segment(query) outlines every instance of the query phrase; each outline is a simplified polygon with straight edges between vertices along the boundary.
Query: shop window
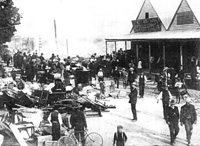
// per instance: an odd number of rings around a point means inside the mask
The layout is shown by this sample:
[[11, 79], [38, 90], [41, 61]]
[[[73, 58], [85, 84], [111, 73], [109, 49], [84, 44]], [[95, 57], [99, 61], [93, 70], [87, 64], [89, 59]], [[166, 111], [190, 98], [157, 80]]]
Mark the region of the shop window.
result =
[[185, 12], [181, 12], [177, 14], [177, 25], [189, 24], [193, 24], [194, 22], [193, 16], [194, 18], [192, 11], [187, 11]]
[[145, 19], [149, 19], [149, 12], [146, 12], [145, 15]]

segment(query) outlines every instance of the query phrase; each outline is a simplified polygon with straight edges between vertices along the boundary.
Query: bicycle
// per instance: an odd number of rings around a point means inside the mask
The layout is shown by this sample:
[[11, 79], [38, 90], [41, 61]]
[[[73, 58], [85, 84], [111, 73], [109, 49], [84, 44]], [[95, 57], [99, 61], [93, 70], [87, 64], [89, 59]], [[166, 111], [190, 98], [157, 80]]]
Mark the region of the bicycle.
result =
[[[67, 132], [68, 130], [68, 135], [62, 136], [58, 141], [58, 146], [103, 146], [103, 139], [100, 134], [96, 133], [97, 132], [92, 132], [88, 134], [86, 129], [84, 132], [84, 138], [81, 142], [81, 140], [77, 140], [77, 138], [76, 138], [74, 130], [71, 130], [71, 132], [68, 128]], [[78, 133], [83, 131], [76, 131]]]

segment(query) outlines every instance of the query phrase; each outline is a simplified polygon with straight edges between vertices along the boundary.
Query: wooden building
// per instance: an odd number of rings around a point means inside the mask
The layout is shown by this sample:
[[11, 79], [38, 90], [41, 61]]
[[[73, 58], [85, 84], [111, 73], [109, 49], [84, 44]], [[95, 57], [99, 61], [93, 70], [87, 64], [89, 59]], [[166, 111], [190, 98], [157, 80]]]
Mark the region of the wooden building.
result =
[[200, 59], [200, 9], [198, 8], [199, 0], [145, 0], [140, 10], [136, 19], [132, 21], [132, 28], [129, 34], [122, 36], [110, 38], [105, 38], [106, 44], [106, 53], [107, 51], [107, 44], [111, 42], [116, 44], [116, 42], [120, 41], [124, 41], [126, 45], [129, 40], [131, 43], [131, 52], [136, 60], [141, 59], [143, 60], [143, 67], [147, 69], [157, 68], [166, 67], [164, 66], [179, 68], [183, 68], [185, 72], [190, 72], [191, 68], [190, 64], [192, 56], [195, 56], [199, 61]]

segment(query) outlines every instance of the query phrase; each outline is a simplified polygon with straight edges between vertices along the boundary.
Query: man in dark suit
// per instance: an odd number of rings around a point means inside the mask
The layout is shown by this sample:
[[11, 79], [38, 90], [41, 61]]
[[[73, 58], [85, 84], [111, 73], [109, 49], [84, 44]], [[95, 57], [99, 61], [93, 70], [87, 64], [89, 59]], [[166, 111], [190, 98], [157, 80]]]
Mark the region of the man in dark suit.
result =
[[83, 111], [82, 112], [80, 108], [83, 107], [79, 104], [76, 103], [73, 105], [74, 111], [71, 116], [70, 121], [71, 125], [74, 130], [75, 138], [76, 136], [77, 140], [83, 144], [85, 143], [84, 138], [84, 133], [87, 129], [87, 124], [85, 115]]
[[172, 96], [169, 90], [168, 89], [167, 85], [166, 87], [163, 87], [160, 94], [158, 98], [158, 102], [157, 100], [158, 103], [160, 99], [162, 99], [163, 107], [163, 112], [164, 118], [166, 121], [167, 115], [169, 104], [169, 102], [172, 97]]
[[141, 71], [141, 72], [138, 79], [139, 81], [139, 92], [140, 98], [143, 98], [144, 96], [144, 92], [145, 84], [147, 80], [145, 74], [144, 76], [144, 72]]
[[128, 74], [128, 81], [130, 85], [130, 89], [132, 92], [133, 86], [132, 85], [134, 81], [135, 83], [136, 76], [136, 72], [135, 74], [134, 68], [131, 67], [129, 70], [130, 70]]
[[179, 130], [179, 124], [178, 126], [179, 120], [179, 111], [177, 106], [175, 106], [176, 102], [175, 104], [175, 100], [171, 100], [170, 105], [168, 109], [167, 117], [166, 119], [166, 123], [168, 124], [170, 132], [171, 144], [172, 145], [174, 145], [177, 134], [178, 136]]
[[184, 124], [185, 125], [186, 135], [187, 140], [188, 144], [188, 146], [190, 145], [192, 133], [193, 128], [193, 124], [196, 124], [197, 122], [197, 116], [196, 111], [194, 105], [191, 104], [191, 100], [188, 96], [186, 99], [186, 104], [181, 107], [181, 112], [180, 117], [181, 127]]
[[137, 114], [136, 110], [137, 96], [138, 92], [134, 85], [132, 85], [133, 88], [132, 89], [130, 94], [129, 95], [129, 99], [130, 97], [129, 103], [131, 104], [131, 108], [133, 115], [133, 121], [137, 121]]
[[112, 73], [114, 80], [115, 84], [117, 84], [117, 88], [119, 88], [119, 82], [120, 74], [119, 70], [117, 66], [115, 66], [115, 68], [112, 72]]

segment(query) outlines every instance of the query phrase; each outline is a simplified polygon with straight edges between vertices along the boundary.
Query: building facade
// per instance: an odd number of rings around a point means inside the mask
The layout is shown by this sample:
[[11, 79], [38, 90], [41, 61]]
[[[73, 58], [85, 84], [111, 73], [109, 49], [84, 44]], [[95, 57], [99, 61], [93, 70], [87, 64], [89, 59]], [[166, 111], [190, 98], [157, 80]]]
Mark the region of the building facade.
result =
[[172, 67], [178, 70], [181, 68], [186, 72], [190, 72], [191, 68], [191, 58], [196, 58], [196, 62], [198, 66], [198, 60], [200, 60], [200, 26], [199, 22], [200, 18], [200, 11], [197, 6], [199, 1], [195, 0], [145, 0], [140, 10], [136, 19], [132, 21], [132, 28], [129, 34], [122, 36], [114, 38], [106, 38], [106, 49], [107, 47], [107, 43], [112, 42], [125, 41], [125, 43], [130, 40], [131, 44], [131, 51], [133, 58], [137, 62], [140, 58], [143, 62], [143, 67], [152, 71], [157, 71], [166, 67]]

